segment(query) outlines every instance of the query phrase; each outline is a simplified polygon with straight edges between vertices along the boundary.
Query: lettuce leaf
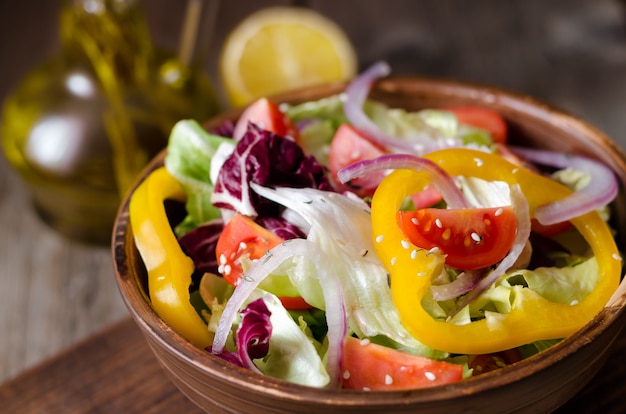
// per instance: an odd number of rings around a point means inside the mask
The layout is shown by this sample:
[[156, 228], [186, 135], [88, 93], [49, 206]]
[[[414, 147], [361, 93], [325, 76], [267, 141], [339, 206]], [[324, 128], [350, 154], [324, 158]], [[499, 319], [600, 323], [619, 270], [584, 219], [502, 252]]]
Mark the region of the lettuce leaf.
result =
[[330, 383], [330, 379], [324, 363], [318, 352], [319, 344], [315, 345], [315, 341], [301, 319], [299, 324], [295, 322], [276, 296], [269, 294], [264, 294], [263, 299], [271, 314], [270, 319], [272, 327], [272, 334], [269, 340], [269, 349], [266, 357], [261, 360], [255, 361], [258, 368], [266, 375], [299, 384], [317, 387], [323, 387]]
[[512, 272], [506, 277], [506, 283], [511, 284], [517, 276], [521, 276], [528, 287], [529, 288], [552, 302], [564, 304], [574, 304], [582, 301], [594, 288], [598, 281], [598, 269], [595, 257], [592, 257], [578, 264], [561, 268], [555, 267], [544, 267], [531, 270], [523, 269]]
[[[364, 201], [354, 196], [326, 192], [313, 189], [291, 189], [283, 188], [271, 189], [253, 185], [254, 190], [261, 195], [285, 206], [302, 216], [311, 225], [307, 239], [317, 245], [327, 254], [340, 281], [346, 306], [350, 328], [360, 337], [385, 336], [414, 353], [433, 358], [440, 358], [445, 355], [422, 344], [410, 335], [402, 325], [392, 300], [386, 271], [375, 253], [371, 232], [371, 219], [369, 207]], [[315, 275], [316, 267], [308, 261], [293, 259], [294, 266], [288, 271], [293, 284], [308, 303], [323, 309], [324, 301], [319, 283]]]
[[188, 199], [186, 203], [187, 217], [177, 227], [176, 231], [177, 235], [181, 235], [201, 224], [220, 217], [220, 211], [211, 202], [211, 196], [213, 192], [213, 183], [210, 176], [212, 163], [219, 148], [223, 146], [232, 146], [234, 141], [230, 139], [208, 133], [200, 124], [193, 120], [181, 120], [173, 127], [169, 139], [165, 161], [165, 166], [169, 173], [179, 181], [188, 195]]

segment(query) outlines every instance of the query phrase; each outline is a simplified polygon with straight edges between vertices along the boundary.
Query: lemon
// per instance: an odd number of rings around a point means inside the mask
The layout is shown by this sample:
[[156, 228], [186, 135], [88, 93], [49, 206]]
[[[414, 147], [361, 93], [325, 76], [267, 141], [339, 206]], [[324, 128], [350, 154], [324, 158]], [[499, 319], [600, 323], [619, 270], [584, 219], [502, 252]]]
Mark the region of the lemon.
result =
[[355, 51], [347, 36], [337, 24], [313, 10], [294, 7], [274, 7], [261, 10], [250, 15], [235, 27], [226, 39], [220, 55], [219, 68], [222, 85], [230, 104], [235, 107], [242, 106], [255, 99], [293, 89], [329, 82], [345, 80], [354, 76], [357, 69], [357, 60]]

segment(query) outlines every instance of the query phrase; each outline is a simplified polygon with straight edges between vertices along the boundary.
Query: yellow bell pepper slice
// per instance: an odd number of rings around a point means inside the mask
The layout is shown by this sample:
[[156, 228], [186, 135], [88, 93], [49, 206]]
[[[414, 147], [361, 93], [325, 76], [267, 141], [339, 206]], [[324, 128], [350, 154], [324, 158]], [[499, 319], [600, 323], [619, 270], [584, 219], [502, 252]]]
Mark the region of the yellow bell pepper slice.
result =
[[[597, 262], [599, 277], [594, 290], [580, 303], [567, 305], [550, 302], [529, 289], [518, 289], [510, 313], [488, 313], [486, 318], [463, 325], [433, 319], [420, 304], [428, 293], [433, 278], [441, 271], [443, 264], [441, 256], [432, 254], [411, 244], [396, 223], [396, 215], [406, 197], [423, 189], [429, 182], [428, 173], [402, 169], [394, 171], [384, 179], [376, 191], [372, 201], [373, 236], [377, 253], [390, 275], [392, 296], [403, 324], [416, 339], [438, 350], [462, 354], [481, 354], [501, 351], [536, 341], [567, 337], [585, 325], [601, 310], [618, 286], [621, 275], [621, 259], [609, 228], [595, 211], [570, 220], [590, 245]], [[531, 217], [537, 207], [566, 197], [571, 191], [558, 183], [522, 167], [514, 165], [497, 155], [468, 149], [445, 149], [424, 156], [436, 163], [452, 176], [470, 176], [492, 181], [498, 180], [519, 185], [528, 202]]]
[[186, 200], [186, 194], [176, 179], [170, 175], [164, 167], [160, 167], [151, 173], [137, 188], [131, 197], [129, 209], [131, 227], [137, 248], [145, 264], [148, 274], [148, 284], [151, 303], [156, 313], [174, 330], [195, 345], [203, 348], [211, 344], [213, 336], [190, 302], [189, 288], [194, 267], [193, 261], [183, 252], [172, 230], [165, 210], [164, 201], [168, 199], [182, 201]]

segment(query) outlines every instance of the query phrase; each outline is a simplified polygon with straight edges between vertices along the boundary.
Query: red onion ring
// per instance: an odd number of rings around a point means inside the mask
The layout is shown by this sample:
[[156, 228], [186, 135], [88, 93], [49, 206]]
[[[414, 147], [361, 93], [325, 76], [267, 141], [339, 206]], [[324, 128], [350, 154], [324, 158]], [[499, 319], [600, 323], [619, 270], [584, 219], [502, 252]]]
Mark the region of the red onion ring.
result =
[[389, 75], [391, 71], [390, 66], [385, 62], [380, 61], [374, 64], [354, 79], [347, 87], [345, 91], [344, 113], [353, 127], [362, 132], [381, 146], [392, 152], [412, 153], [419, 155], [445, 148], [463, 146], [458, 140], [443, 140], [436, 136], [437, 132], [433, 130], [429, 131], [431, 135], [426, 134], [418, 141], [400, 139], [380, 129], [364, 112], [363, 108], [372, 86], [375, 81]]
[[430, 290], [433, 297], [436, 301], [443, 301], [456, 298], [470, 291], [476, 287], [483, 273], [482, 271], [476, 270], [471, 271], [465, 271], [459, 274], [455, 280], [449, 283], [438, 285], [431, 285]]
[[350, 180], [376, 170], [403, 169], [410, 169], [418, 171], [424, 171], [430, 174], [431, 184], [435, 186], [442, 196], [449, 208], [467, 208], [469, 206], [462, 193], [456, 185], [452, 177], [444, 170], [435, 163], [427, 159], [408, 154], [385, 154], [374, 159], [368, 160], [363, 160], [352, 164], [339, 170], [337, 174], [339, 180], [344, 184]]
[[559, 168], [570, 168], [584, 172], [590, 175], [591, 179], [587, 186], [565, 198], [539, 207], [535, 211], [534, 217], [542, 224], [548, 225], [569, 220], [604, 206], [613, 201], [618, 194], [618, 185], [617, 180], [612, 170], [600, 162], [581, 156], [566, 154], [550, 151], [516, 147], [510, 147], [512, 151], [532, 162]]

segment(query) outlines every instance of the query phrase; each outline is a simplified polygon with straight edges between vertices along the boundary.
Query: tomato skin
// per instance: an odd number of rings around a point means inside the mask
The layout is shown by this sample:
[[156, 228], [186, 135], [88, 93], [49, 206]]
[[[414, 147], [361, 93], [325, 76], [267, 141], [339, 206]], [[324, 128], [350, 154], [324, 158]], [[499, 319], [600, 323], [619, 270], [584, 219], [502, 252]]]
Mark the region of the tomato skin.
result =
[[356, 162], [364, 160], [373, 159], [385, 153], [383, 149], [376, 145], [366, 136], [349, 124], [342, 124], [336, 132], [331, 143], [329, 157], [329, 167], [331, 178], [336, 188], [353, 192], [362, 197], [371, 196], [380, 182], [386, 174], [382, 171], [373, 172], [364, 177], [360, 177], [353, 180], [350, 183], [342, 184], [337, 180], [337, 172], [341, 169]]
[[289, 310], [304, 310], [314, 308], [309, 304], [301, 297], [297, 296], [298, 297], [286, 296], [278, 296], [279, 299], [284, 307]]
[[444, 109], [451, 111], [456, 115], [458, 122], [488, 131], [491, 135], [494, 142], [503, 144], [507, 142], [508, 128], [505, 120], [500, 114], [492, 110], [486, 108], [475, 106], [458, 106], [456, 107], [449, 107]]
[[434, 360], [424, 357], [410, 354], [354, 338], [349, 336], [344, 343], [344, 354], [342, 364], [342, 385], [344, 389], [367, 390], [404, 390], [424, 388], [461, 381], [463, 373], [463, 366], [447, 362]]
[[397, 222], [402, 231], [415, 246], [425, 249], [439, 248], [446, 256], [446, 265], [459, 269], [470, 270], [478, 269], [490, 266], [501, 260], [509, 251], [514, 241], [517, 228], [517, 223], [514, 210], [510, 207], [488, 208], [443, 209], [427, 208], [415, 211], [400, 211], [397, 215]]
[[568, 230], [573, 227], [572, 223], [569, 221], [560, 222], [549, 225], [543, 225], [537, 220], [533, 218], [531, 221], [531, 230], [545, 237], [551, 237]]
[[256, 223], [250, 218], [241, 214], [236, 213], [224, 227], [216, 245], [216, 256], [220, 272], [226, 281], [236, 287], [243, 274], [243, 269], [240, 260], [243, 257], [247, 257], [252, 260], [261, 258], [267, 251], [283, 242], [283, 239]]
[[247, 130], [248, 122], [253, 122], [263, 129], [270, 131], [277, 135], [284, 137], [290, 137], [297, 141], [299, 137], [298, 130], [291, 120], [282, 112], [277, 104], [265, 98], [261, 98], [250, 105], [243, 111], [236, 124], [233, 133], [234, 140], [240, 140]]

